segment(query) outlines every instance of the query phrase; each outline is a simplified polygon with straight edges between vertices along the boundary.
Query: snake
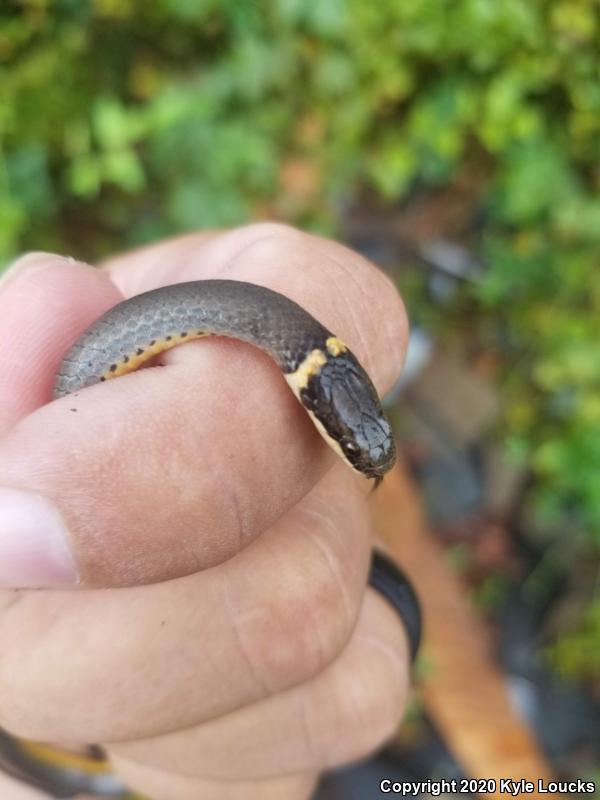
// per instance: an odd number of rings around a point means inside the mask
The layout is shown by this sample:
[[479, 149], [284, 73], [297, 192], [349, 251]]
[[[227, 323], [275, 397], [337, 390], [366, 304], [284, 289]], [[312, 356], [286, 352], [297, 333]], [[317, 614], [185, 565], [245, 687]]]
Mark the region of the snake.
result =
[[180, 283], [151, 290], [122, 301], [107, 311], [79, 336], [64, 357], [58, 369], [52, 395], [57, 399], [86, 388], [133, 372], [162, 352], [191, 340], [213, 335], [237, 339], [259, 348], [275, 361], [293, 392], [325, 441], [352, 469], [378, 484], [395, 462], [396, 453], [392, 429], [373, 383], [359, 361], [346, 344], [297, 303], [276, 291], [247, 282], [222, 279], [208, 279]]

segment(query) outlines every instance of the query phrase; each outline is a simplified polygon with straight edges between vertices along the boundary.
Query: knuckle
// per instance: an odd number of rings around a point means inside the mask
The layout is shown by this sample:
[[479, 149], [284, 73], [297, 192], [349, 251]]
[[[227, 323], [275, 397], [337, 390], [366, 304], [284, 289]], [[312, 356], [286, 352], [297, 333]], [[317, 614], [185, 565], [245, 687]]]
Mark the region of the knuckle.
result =
[[[361, 665], [344, 682], [340, 683], [337, 698], [339, 713], [336, 730], [342, 729], [355, 732], [347, 740], [347, 751], [340, 754], [339, 745], [336, 741], [328, 766], [333, 766], [362, 757], [375, 750], [392, 737], [397, 730], [404, 712], [408, 693], [408, 670], [399, 668], [400, 654], [390, 652], [379, 644], [365, 648]], [[351, 682], [350, 688], [347, 681]]]
[[0, 659], [0, 727], [13, 735], [33, 738], [40, 732], [35, 723], [35, 716], [32, 712], [36, 705], [35, 696], [35, 686], [30, 685], [26, 678], [27, 672], [27, 664], [23, 662], [14, 648], [8, 647], [3, 647]]
[[245, 231], [250, 246], [268, 243], [274, 243], [279, 250], [282, 243], [296, 243], [300, 240], [306, 238], [307, 234], [292, 226], [284, 223], [272, 221], [266, 221], [251, 224], [246, 226]]
[[[387, 286], [385, 294], [387, 309], [381, 316], [380, 321], [382, 323], [384, 340], [391, 357], [389, 359], [390, 368], [398, 372], [405, 358], [406, 348], [409, 337], [409, 320], [405, 304], [392, 280], [387, 276], [382, 276]], [[391, 376], [391, 380], [397, 378], [397, 374]]]
[[279, 590], [274, 593], [264, 614], [260, 630], [246, 630], [244, 634], [247, 655], [261, 676], [266, 690], [272, 693], [304, 681], [321, 671], [340, 651], [350, 633], [353, 622], [349, 617], [346, 603], [338, 587], [323, 569], [323, 574], [306, 576], [299, 579], [297, 575], [279, 581]]
[[364, 282], [365, 290], [361, 299], [361, 312], [359, 320], [364, 341], [368, 364], [372, 366], [374, 377], [383, 390], [389, 389], [398, 378], [405, 356], [409, 333], [408, 317], [404, 303], [393, 281], [381, 271], [373, 267], [370, 279]]

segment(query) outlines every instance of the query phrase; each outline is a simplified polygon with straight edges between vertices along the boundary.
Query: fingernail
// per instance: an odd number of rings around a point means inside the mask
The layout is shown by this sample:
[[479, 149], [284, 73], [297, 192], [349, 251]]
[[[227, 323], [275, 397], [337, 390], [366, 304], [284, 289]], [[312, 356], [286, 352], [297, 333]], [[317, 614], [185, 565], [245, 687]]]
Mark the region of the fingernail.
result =
[[78, 582], [78, 573], [68, 540], [68, 535], [59, 513], [51, 503], [41, 495], [6, 487], [0, 487], [0, 586], [15, 588], [55, 588], [72, 586]]
[[62, 265], [76, 263], [73, 258], [58, 255], [41, 251], [32, 251], [20, 257], [7, 267], [7, 268], [0, 276], [0, 287], [4, 286], [14, 278], [22, 275], [26, 273], [33, 272], [40, 268], [45, 268], [54, 263]]

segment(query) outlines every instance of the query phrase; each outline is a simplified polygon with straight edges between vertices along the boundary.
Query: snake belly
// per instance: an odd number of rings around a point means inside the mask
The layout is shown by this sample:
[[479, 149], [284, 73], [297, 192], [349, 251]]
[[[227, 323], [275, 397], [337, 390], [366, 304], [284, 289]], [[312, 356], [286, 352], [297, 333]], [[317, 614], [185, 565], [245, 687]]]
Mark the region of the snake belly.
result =
[[84, 388], [131, 372], [161, 352], [184, 342], [213, 334], [239, 339], [263, 350], [279, 365], [288, 383], [327, 443], [355, 470], [378, 483], [395, 462], [395, 446], [391, 428], [371, 380], [357, 359], [343, 342], [294, 301], [265, 287], [233, 280], [201, 280], [163, 287], [127, 299], [106, 312], [81, 335], [64, 357], [55, 380], [54, 397], [59, 398]]

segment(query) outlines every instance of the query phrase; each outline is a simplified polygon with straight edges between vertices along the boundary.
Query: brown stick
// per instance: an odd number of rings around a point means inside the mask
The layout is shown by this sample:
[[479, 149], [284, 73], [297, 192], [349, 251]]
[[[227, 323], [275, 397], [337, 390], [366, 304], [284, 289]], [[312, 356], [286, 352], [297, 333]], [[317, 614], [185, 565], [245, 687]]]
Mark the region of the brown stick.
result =
[[428, 531], [416, 489], [401, 464], [389, 474], [373, 497], [376, 528], [388, 549], [410, 576], [421, 601], [425, 625], [422, 652], [427, 674], [420, 683], [420, 690], [427, 710], [451, 751], [469, 777], [479, 779], [496, 779], [498, 792], [484, 796], [507, 797], [500, 790], [500, 779], [524, 779], [534, 782], [536, 789], [529, 797], [537, 797], [537, 779], [552, 780], [551, 770], [531, 733], [510, 700], [505, 678], [494, 662], [486, 628], [469, 603], [459, 579], [448, 567], [441, 548]]

